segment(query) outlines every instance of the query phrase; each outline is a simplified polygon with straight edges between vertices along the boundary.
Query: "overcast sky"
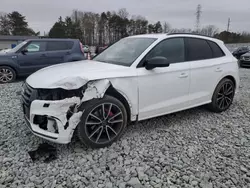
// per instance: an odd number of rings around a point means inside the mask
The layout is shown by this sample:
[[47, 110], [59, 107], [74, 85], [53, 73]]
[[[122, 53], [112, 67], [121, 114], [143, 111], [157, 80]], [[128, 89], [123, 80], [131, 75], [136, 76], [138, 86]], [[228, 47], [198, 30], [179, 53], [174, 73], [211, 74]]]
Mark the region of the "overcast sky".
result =
[[201, 25], [203, 26], [209, 24], [216, 25], [221, 30], [225, 30], [227, 25], [227, 21], [230, 16], [231, 20], [231, 31], [250, 31], [250, 10], [249, 12], [250, 4], [250, 0], [171, 0], [73, 0], [69, 1], [63, 0], [0, 0], [0, 12], [4, 12], [8, 13], [12, 11], [18, 11], [25, 16], [30, 26], [36, 31], [40, 31], [42, 34], [49, 31], [55, 21], [57, 21], [59, 16], [64, 17], [71, 14], [73, 9], [77, 9], [83, 11], [92, 11], [98, 13], [109, 10], [117, 10], [121, 8], [126, 8], [130, 15], [141, 15], [147, 18], [150, 22], [163, 21], [169, 22], [172, 28], [189, 28], [193, 29], [195, 24], [195, 12], [196, 8], [199, 3], [202, 5], [202, 10]]

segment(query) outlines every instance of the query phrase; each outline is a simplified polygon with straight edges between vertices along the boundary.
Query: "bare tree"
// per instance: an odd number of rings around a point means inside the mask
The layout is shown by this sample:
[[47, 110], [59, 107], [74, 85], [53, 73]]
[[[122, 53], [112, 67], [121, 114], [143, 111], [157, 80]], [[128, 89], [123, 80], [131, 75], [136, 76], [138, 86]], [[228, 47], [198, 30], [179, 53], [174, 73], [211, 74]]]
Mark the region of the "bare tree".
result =
[[166, 33], [170, 32], [171, 28], [170, 24], [166, 22], [164, 22], [163, 27], [163, 32]]
[[5, 13], [0, 13], [0, 34], [3, 35], [10, 35], [11, 33], [11, 27], [9, 19], [7, 14]]
[[213, 36], [219, 32], [218, 28], [213, 25], [210, 25], [203, 27], [200, 32], [200, 34], [206, 35], [209, 36]]
[[193, 31], [191, 29], [187, 28], [179, 28], [181, 29], [174, 28], [176, 29], [171, 29], [170, 33], [192, 33]]
[[126, 19], [130, 16], [129, 15], [128, 11], [124, 8], [120, 9], [119, 9], [117, 13], [119, 17], [120, 16], [122, 19]]

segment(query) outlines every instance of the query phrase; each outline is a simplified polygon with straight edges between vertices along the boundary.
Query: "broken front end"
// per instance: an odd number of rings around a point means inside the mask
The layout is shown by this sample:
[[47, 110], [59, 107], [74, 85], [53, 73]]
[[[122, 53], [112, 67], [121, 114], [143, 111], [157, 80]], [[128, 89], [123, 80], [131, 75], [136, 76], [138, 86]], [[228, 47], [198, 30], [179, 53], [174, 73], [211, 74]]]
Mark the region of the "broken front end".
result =
[[72, 90], [67, 90], [59, 88], [57, 89], [37, 89], [33, 88], [26, 83], [23, 85], [22, 100], [22, 106], [26, 123], [32, 132], [36, 135], [50, 141], [58, 143], [65, 144], [69, 143], [77, 126], [81, 119], [82, 114], [85, 109], [80, 109], [81, 104], [86, 101], [90, 100], [94, 98], [102, 98], [106, 90], [109, 86], [109, 81], [105, 80], [100, 81], [90, 82], [78, 89]]

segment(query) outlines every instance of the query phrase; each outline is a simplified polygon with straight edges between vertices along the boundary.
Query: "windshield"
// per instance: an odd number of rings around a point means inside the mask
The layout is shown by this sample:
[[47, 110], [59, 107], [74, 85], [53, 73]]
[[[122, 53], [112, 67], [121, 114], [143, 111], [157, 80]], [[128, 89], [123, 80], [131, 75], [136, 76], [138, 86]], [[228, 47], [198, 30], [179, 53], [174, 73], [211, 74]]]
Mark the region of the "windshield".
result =
[[19, 44], [15, 47], [9, 51], [7, 51], [12, 53], [16, 52], [24, 46], [27, 42], [28, 41], [23, 41], [23, 42]]
[[132, 64], [141, 54], [143, 52], [157, 39], [154, 38], [124, 38], [114, 44], [98, 55], [92, 60], [108, 63], [119, 65], [127, 66], [131, 66]]

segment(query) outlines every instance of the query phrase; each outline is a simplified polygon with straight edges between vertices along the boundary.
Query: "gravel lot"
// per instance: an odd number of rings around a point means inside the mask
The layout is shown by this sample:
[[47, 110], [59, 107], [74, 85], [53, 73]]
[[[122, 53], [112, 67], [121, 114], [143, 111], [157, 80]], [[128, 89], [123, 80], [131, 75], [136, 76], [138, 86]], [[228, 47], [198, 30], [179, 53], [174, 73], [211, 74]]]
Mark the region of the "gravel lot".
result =
[[56, 145], [59, 158], [47, 164], [42, 161], [32, 162], [27, 152], [37, 147], [43, 140], [32, 135], [25, 125], [19, 102], [20, 96], [15, 93], [21, 89], [21, 82], [0, 86], [0, 187], [38, 187], [59, 187], [91, 187], [96, 188], [100, 187], [115, 188], [136, 187], [196, 187], [209, 188], [250, 187], [250, 128], [249, 124], [250, 104], [250, 69], [240, 69], [241, 79], [240, 93], [236, 95], [234, 103], [229, 110], [221, 114], [210, 113], [202, 107], [141, 122], [137, 125], [130, 125], [122, 139], [108, 148], [94, 150], [82, 148], [80, 144], [76, 139], [70, 145]]

